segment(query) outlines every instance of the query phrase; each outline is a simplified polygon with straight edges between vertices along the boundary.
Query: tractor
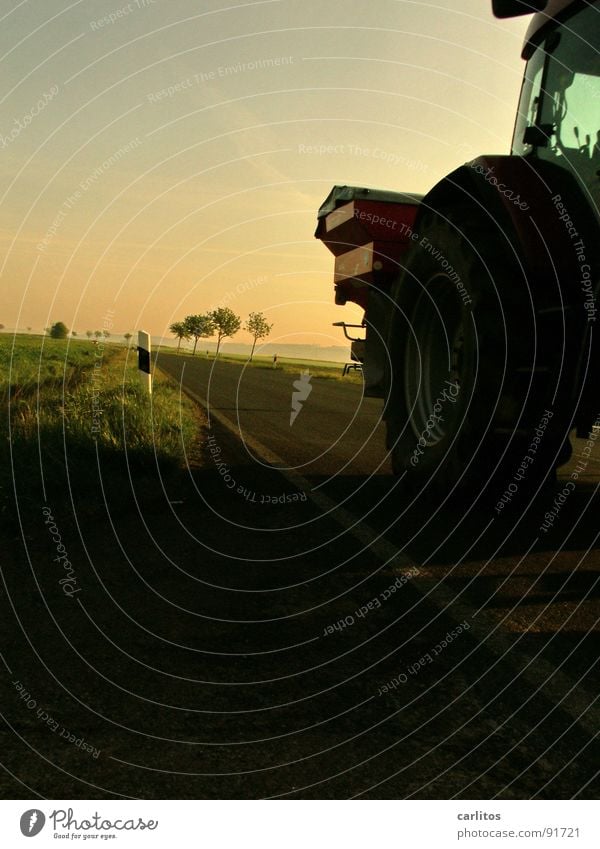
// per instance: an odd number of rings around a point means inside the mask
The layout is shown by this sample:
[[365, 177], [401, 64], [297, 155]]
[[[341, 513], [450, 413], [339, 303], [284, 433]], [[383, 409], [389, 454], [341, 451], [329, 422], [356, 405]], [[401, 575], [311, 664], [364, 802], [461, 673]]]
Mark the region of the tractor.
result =
[[533, 13], [521, 54], [526, 63], [510, 155], [480, 155], [453, 171], [424, 195], [336, 185], [319, 209], [316, 235], [335, 256], [335, 303], [353, 302], [364, 309], [365, 342], [363, 356], [364, 393], [382, 398], [392, 468], [409, 491], [436, 494], [482, 490], [492, 482], [512, 480], [513, 475], [538, 486], [549, 481], [572, 454], [570, 436], [587, 437], [600, 425], [600, 369], [598, 308], [600, 257], [600, 3], [577, 0], [493, 0], [496, 18]]

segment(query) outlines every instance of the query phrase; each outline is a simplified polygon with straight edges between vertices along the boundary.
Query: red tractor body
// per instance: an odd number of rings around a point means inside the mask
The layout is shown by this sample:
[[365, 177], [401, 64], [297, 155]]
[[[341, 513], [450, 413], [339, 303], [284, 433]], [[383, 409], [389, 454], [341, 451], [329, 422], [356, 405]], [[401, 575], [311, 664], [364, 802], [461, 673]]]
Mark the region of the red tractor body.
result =
[[[384, 397], [389, 446], [396, 471], [419, 485], [445, 490], [471, 475], [470, 467], [497, 468], [522, 451], [546, 411], [551, 422], [538, 466], [552, 470], [567, 459], [570, 429], [584, 435], [600, 422], [600, 357], [594, 335], [600, 285], [600, 2], [577, 0], [493, 0], [494, 11], [499, 18], [538, 10], [529, 28], [522, 53], [527, 63], [510, 156], [481, 156], [455, 170], [423, 196], [352, 187], [335, 187], [319, 210], [316, 235], [335, 254], [335, 303], [357, 302], [365, 311], [366, 342], [364, 360], [365, 392]], [[452, 412], [430, 426], [447, 386], [453, 387]], [[411, 449], [416, 440], [420, 448], [417, 463]]]

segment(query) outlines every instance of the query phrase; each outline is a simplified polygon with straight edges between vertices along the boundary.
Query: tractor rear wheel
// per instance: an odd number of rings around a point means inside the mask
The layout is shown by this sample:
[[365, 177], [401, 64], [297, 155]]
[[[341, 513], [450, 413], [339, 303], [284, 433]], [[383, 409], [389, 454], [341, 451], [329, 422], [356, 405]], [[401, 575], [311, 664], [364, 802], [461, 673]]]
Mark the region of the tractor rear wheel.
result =
[[556, 466], [567, 459], [568, 423], [556, 404], [566, 332], [560, 298], [528, 279], [510, 245], [481, 225], [469, 224], [469, 210], [465, 209], [446, 216], [432, 212], [423, 218], [421, 229], [393, 291], [394, 314], [389, 342], [391, 370], [387, 415], [388, 443], [395, 473], [402, 476], [408, 489], [446, 496], [454, 490], [480, 489], [488, 484], [515, 486], [523, 492], [554, 475]]

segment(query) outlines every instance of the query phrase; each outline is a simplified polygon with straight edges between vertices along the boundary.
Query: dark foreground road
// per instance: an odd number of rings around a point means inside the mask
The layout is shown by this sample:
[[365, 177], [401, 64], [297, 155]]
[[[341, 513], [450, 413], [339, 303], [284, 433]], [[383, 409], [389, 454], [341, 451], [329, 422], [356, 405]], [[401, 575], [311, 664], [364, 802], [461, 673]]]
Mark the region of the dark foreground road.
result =
[[[544, 515], [569, 478], [567, 468], [556, 491], [498, 517], [483, 502], [435, 513], [426, 495], [408, 504], [390, 475], [382, 443], [378, 402], [362, 400], [359, 386], [318, 378], [290, 427], [294, 375], [163, 355], [158, 365], [211, 407], [197, 444], [186, 446], [191, 469], [182, 476], [136, 478], [134, 493], [115, 491], [103, 480], [104, 509], [85, 509], [85, 493], [73, 493], [79, 529], [66, 513], [55, 517], [72, 559], [78, 563], [79, 596], [52, 605], [58, 627], [50, 627], [27, 561], [16, 556], [7, 569], [12, 596], [22, 599], [22, 627], [5, 634], [6, 658], [20, 658], [17, 679], [37, 706], [30, 709], [18, 690], [3, 712], [12, 749], [4, 759], [4, 794], [74, 797], [248, 798], [271, 797], [314, 798], [594, 798], [598, 791], [597, 622], [599, 614], [596, 476], [598, 449], [547, 533], [539, 531]], [[60, 736], [64, 730], [92, 745], [92, 753]], [[55, 576], [41, 572], [42, 589], [52, 592]], [[61, 722], [53, 732], [44, 714]], [[42, 551], [42, 539], [31, 541], [31, 549]], [[98, 485], [90, 469], [90, 490]]]

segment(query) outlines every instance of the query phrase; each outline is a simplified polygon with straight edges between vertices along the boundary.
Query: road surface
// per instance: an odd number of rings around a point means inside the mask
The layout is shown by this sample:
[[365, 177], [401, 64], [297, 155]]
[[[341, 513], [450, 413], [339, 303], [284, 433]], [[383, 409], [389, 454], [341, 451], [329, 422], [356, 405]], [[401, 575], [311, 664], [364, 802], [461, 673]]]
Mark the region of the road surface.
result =
[[[363, 398], [359, 382], [310, 378], [311, 392], [298, 374], [160, 353], [157, 363], [198, 400], [198, 432], [184, 447], [188, 468], [139, 467], [132, 454], [109, 453], [66, 493], [49, 493], [53, 525], [80, 591], [71, 599], [59, 587], [60, 561], [37, 502], [24, 503], [19, 519], [28, 530], [26, 558], [5, 536], [3, 578], [19, 618], [0, 616], [6, 676], [1, 789], [5, 798], [190, 798], [447, 798], [469, 799], [598, 798], [598, 621], [600, 612], [597, 485], [599, 448], [580, 441], [555, 490], [526, 505], [508, 504], [499, 517], [488, 499], [437, 509], [425, 493], [411, 501], [401, 494], [384, 452], [380, 402]], [[574, 463], [587, 456], [585, 468], [571, 488]]]
[[[549, 532], [539, 531], [544, 517], [570, 478], [567, 467], [556, 490], [532, 505], [495, 516], [489, 504], [466, 504], [460, 509], [435, 511], [426, 494], [410, 503], [402, 497], [386, 462], [378, 401], [363, 399], [359, 384], [314, 378], [291, 427], [293, 383], [300, 375], [160, 353], [158, 365], [210, 409], [198, 446], [189, 446], [190, 473], [187, 478], [136, 487], [140, 511], [136, 525], [126, 511], [93, 516], [95, 558], [89, 568], [75, 529], [60, 529], [85, 588], [102, 578], [102, 592], [81, 594], [76, 636], [88, 664], [62, 669], [58, 701], [70, 687], [94, 705], [93, 723], [74, 713], [69, 724], [101, 751], [98, 761], [88, 758], [72, 768], [62, 742], [44, 731], [33, 712], [24, 711], [17, 698], [7, 718], [16, 727], [30, 721], [29, 739], [38, 734], [51, 760], [88, 777], [89, 784], [65, 781], [63, 798], [140, 794], [147, 798], [531, 798], [597, 798], [598, 746], [597, 667], [598, 571], [597, 451], [590, 459], [588, 473], [565, 498]], [[7, 767], [44, 793], [39, 761], [21, 756]], [[49, 684], [30, 675], [29, 691], [49, 693]], [[60, 654], [61, 646], [46, 638], [45, 651]], [[34, 634], [38, 619], [34, 612], [24, 627]], [[56, 795], [58, 776], [52, 775], [46, 790]], [[53, 715], [60, 709], [49, 700], [44, 706]]]

